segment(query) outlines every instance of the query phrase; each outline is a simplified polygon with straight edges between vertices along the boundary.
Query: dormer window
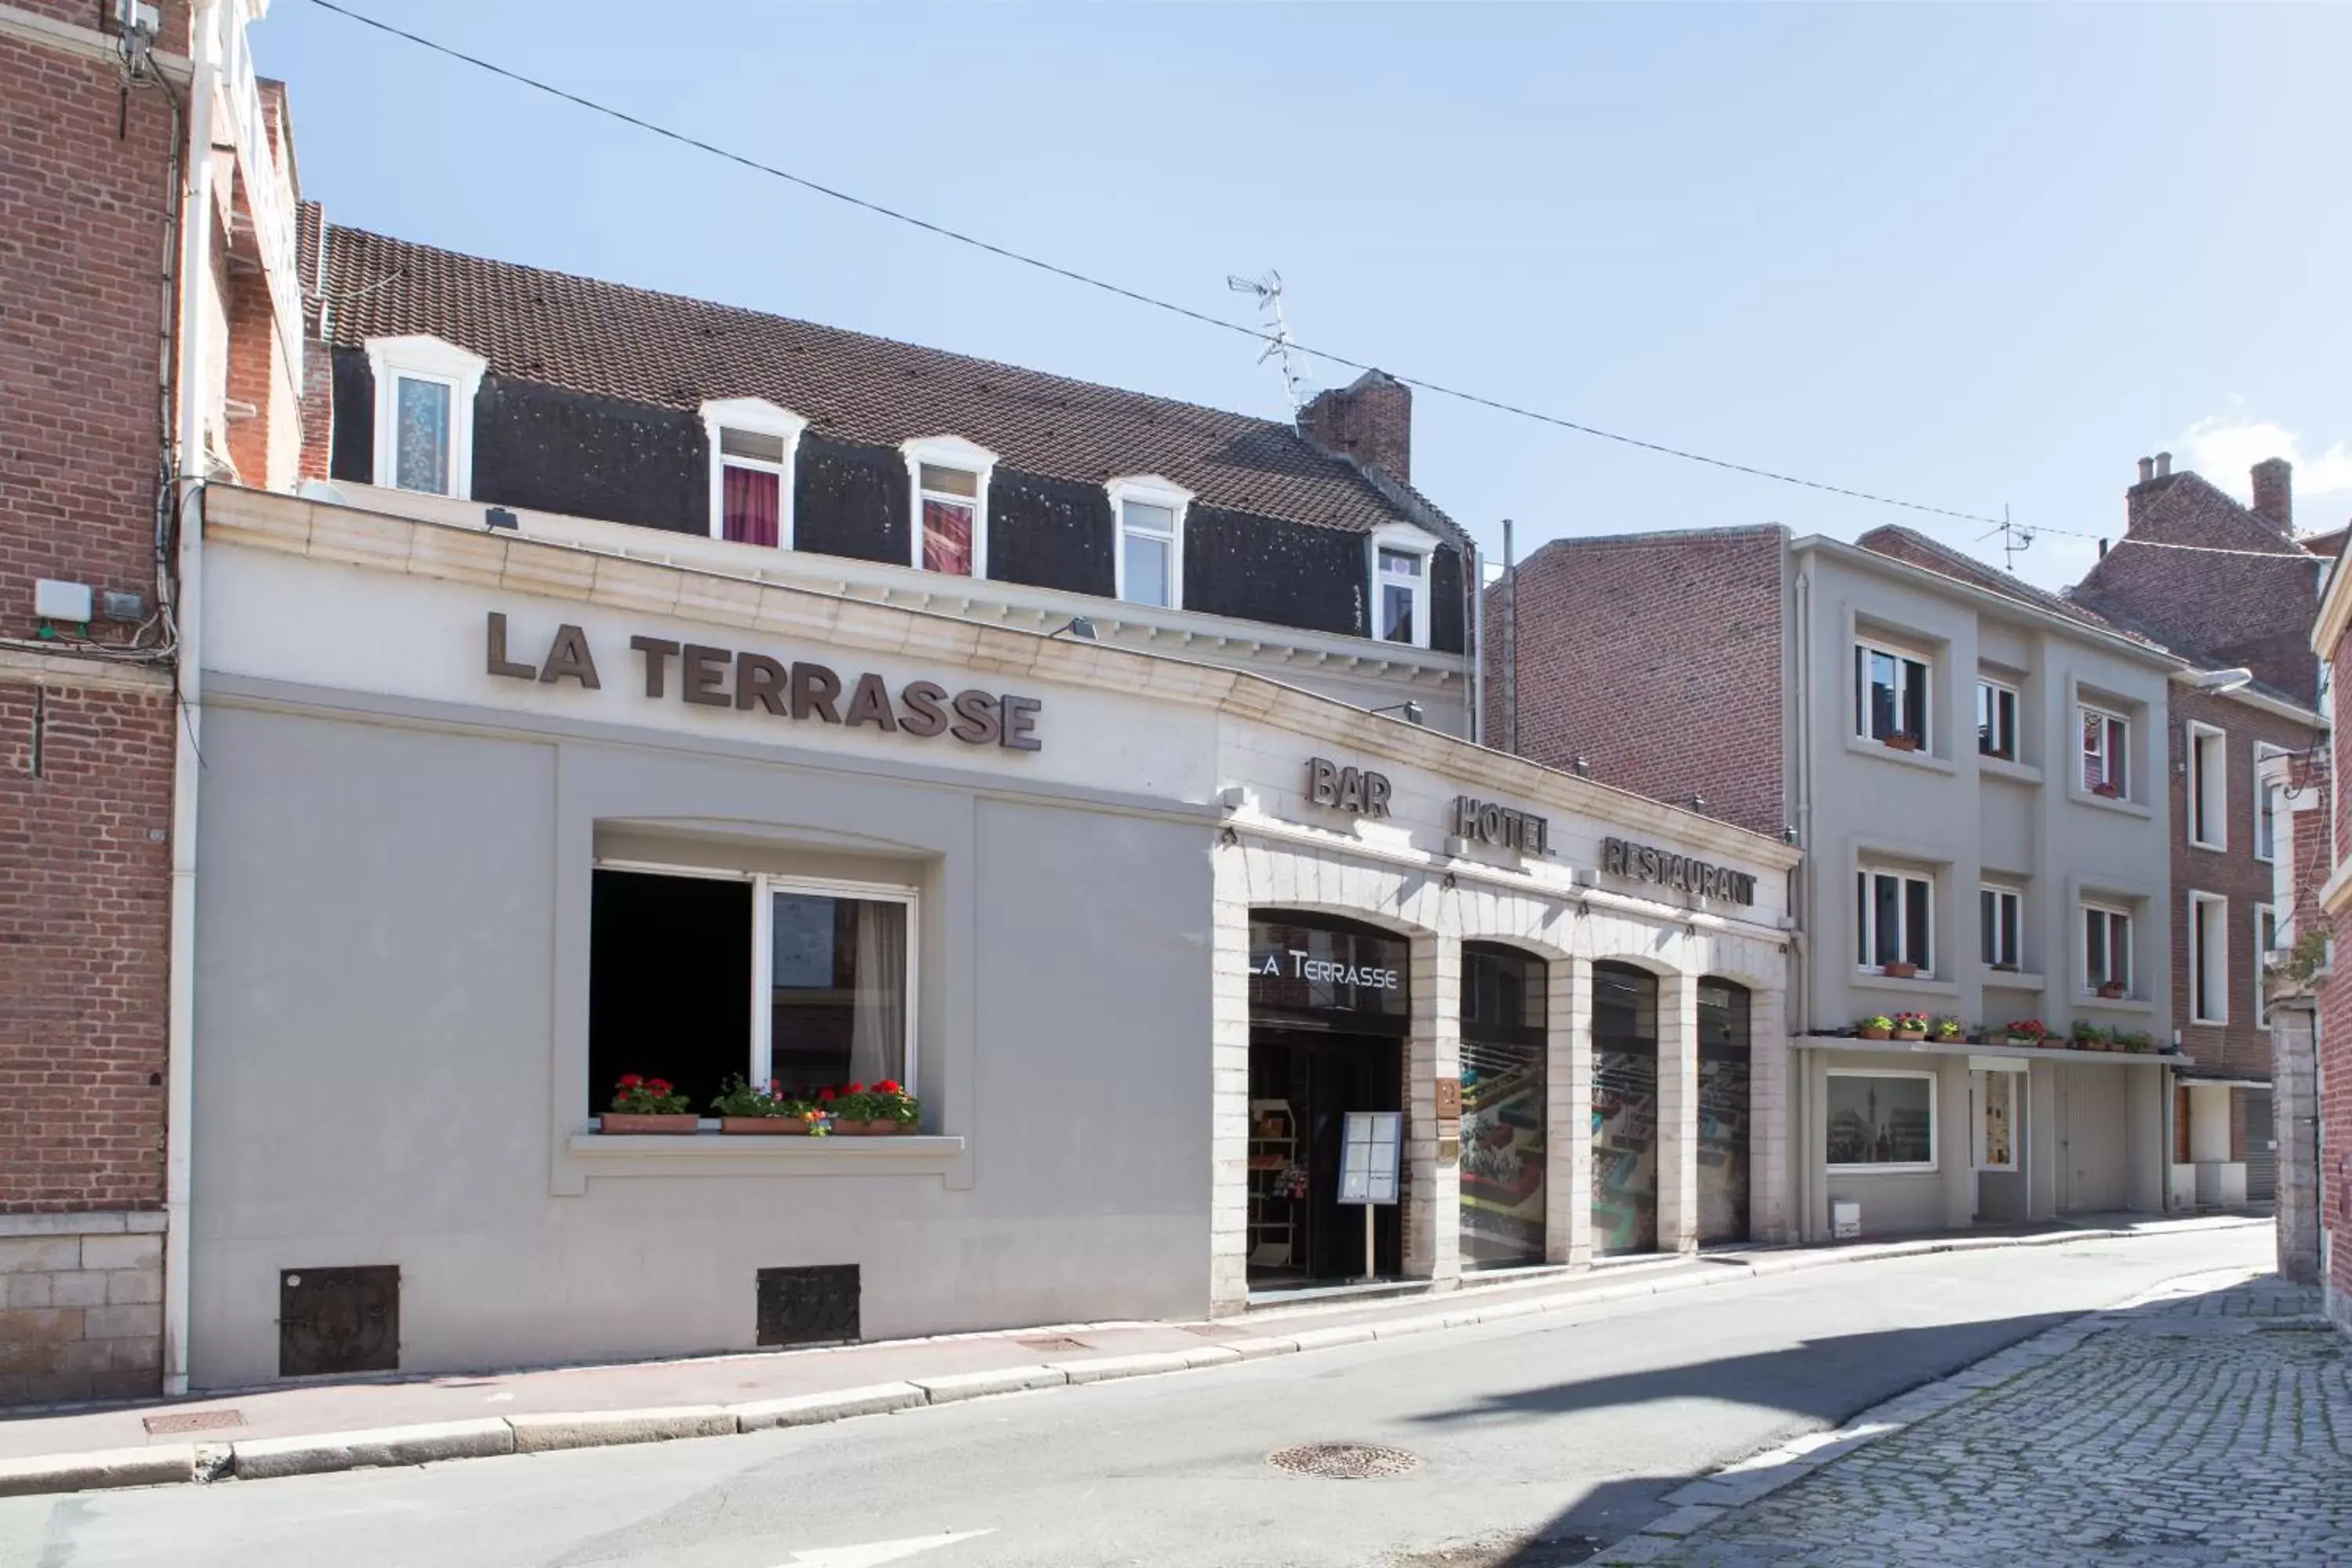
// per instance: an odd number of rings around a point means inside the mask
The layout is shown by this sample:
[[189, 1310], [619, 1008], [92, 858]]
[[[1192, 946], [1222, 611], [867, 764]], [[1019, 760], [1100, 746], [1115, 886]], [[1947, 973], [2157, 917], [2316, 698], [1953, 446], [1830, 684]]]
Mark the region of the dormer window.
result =
[[705, 403], [701, 408], [710, 451], [709, 530], [713, 538], [768, 547], [793, 548], [793, 461], [805, 420], [763, 399], [737, 399]]
[[1106, 486], [1115, 517], [1116, 548], [1114, 566], [1116, 596], [1129, 603], [1165, 608], [1181, 607], [1182, 525], [1192, 494], [1157, 475], [1111, 479]]
[[976, 578], [986, 578], [987, 490], [996, 455], [960, 437], [944, 437], [907, 442], [902, 448], [908, 465], [912, 507], [909, 564], [923, 570]]
[[1431, 636], [1429, 577], [1435, 540], [1415, 529], [1391, 524], [1374, 531], [1371, 542], [1371, 584], [1372, 634], [1380, 640], [1424, 648], [1430, 647]]
[[464, 500], [471, 495], [473, 402], [488, 363], [481, 356], [439, 338], [418, 335], [369, 339], [366, 346], [375, 389], [373, 481], [375, 485]]

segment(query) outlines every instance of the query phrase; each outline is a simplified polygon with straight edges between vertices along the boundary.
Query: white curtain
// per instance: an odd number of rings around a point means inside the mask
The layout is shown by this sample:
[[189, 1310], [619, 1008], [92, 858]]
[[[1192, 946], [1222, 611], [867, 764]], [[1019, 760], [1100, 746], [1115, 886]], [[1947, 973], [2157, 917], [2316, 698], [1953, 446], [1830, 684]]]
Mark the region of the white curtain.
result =
[[869, 1084], [880, 1079], [905, 1079], [907, 958], [906, 906], [899, 904], [861, 900], [857, 902], [850, 1071], [851, 1079]]

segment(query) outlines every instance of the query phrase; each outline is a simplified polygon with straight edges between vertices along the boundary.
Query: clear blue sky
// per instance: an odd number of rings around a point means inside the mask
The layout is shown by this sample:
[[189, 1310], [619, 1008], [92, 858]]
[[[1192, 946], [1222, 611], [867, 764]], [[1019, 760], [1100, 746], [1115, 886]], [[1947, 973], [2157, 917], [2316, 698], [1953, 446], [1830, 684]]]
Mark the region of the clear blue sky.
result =
[[[888, 5], [439, 0], [349, 0], [355, 7], [761, 159], [1196, 309], [1251, 321], [1227, 274], [1281, 269], [1297, 337], [1381, 365], [1651, 439], [1865, 489], [2088, 532], [2116, 532], [2136, 458], [2164, 447], [2242, 496], [2248, 462], [2276, 451], [2297, 460], [2297, 523], [2312, 531], [2352, 515], [2352, 314], [2346, 302], [2352, 9], [2317, 6]], [[254, 37], [261, 68], [289, 80], [303, 190], [336, 220], [429, 243], [752, 307], [1274, 417], [1286, 415], [1280, 383], [1249, 342], [1051, 279], [593, 117], [295, 0], [278, 0]], [[1416, 403], [1415, 482], [1496, 552], [1501, 517], [1517, 519], [1521, 551], [1561, 535], [1774, 521], [1844, 537], [1894, 520], [1975, 549], [1977, 529], [1713, 471], [1423, 395]], [[2094, 546], [2045, 536], [2019, 570], [2053, 586], [2081, 574]]]

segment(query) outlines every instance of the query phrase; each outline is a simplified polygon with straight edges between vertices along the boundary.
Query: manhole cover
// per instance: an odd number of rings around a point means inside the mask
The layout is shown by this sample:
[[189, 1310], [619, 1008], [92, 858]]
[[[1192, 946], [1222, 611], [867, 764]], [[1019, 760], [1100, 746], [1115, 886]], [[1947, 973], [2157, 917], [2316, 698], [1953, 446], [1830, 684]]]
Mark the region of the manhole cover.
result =
[[1092, 1348], [1084, 1342], [1066, 1335], [1047, 1335], [1018, 1339], [1016, 1342], [1026, 1348], [1047, 1352], [1062, 1352], [1088, 1350]]
[[234, 1408], [167, 1414], [145, 1417], [142, 1424], [151, 1435], [167, 1435], [239, 1427], [244, 1425], [241, 1413]]
[[1267, 1456], [1269, 1464], [1293, 1473], [1324, 1479], [1375, 1479], [1402, 1475], [1420, 1467], [1420, 1458], [1412, 1453], [1397, 1448], [1345, 1442], [1321, 1442], [1278, 1450]]

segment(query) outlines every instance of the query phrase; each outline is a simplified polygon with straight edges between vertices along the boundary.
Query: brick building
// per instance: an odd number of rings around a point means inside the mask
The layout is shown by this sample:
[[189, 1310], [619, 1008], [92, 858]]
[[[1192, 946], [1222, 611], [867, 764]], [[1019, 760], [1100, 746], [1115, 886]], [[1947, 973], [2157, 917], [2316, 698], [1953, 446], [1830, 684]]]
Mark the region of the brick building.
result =
[[[2317, 1002], [2317, 1026], [2312, 1050], [2310, 1150], [2315, 1173], [2310, 1194], [2315, 1237], [2313, 1262], [2324, 1286], [2327, 1313], [2347, 1335], [2352, 1335], [2352, 979], [2332, 963], [2332, 924], [2352, 907], [2352, 828], [2331, 801], [2319, 824], [2326, 847], [2324, 875], [2314, 876], [2318, 927], [2297, 955]], [[2338, 566], [2329, 567], [2311, 644], [2329, 672], [2321, 698], [2333, 715], [2333, 697], [2352, 676], [2352, 591]], [[2352, 738], [2338, 725], [2323, 757], [2328, 777], [2340, 777], [2352, 761]], [[2312, 542], [2339, 561], [2344, 534]]]
[[[254, 486], [292, 484], [299, 335], [291, 260], [291, 151], [281, 91], [254, 78], [244, 38], [259, 0], [172, 0], [134, 9], [81, 0], [14, 0], [0, 11], [0, 1404], [150, 1393], [169, 1378], [173, 1353], [163, 1337], [168, 1213], [184, 1195], [170, 1160], [173, 998], [189, 994], [172, 961], [175, 870], [188, 870], [175, 775], [196, 723], [176, 679], [186, 615], [179, 523], [194, 479], [225, 473]], [[222, 151], [191, 162], [191, 144]]]
[[[1880, 529], [1853, 545], [1767, 527], [1553, 542], [1487, 592], [1486, 733], [1507, 750], [1798, 842], [1807, 853], [1792, 901], [1807, 937], [1791, 990], [1792, 1131], [1799, 1239], [1825, 1239], [1849, 1217], [1867, 1235], [2045, 1218], [2056, 1213], [2163, 1207], [2171, 1190], [2165, 1068], [2176, 1063], [2165, 847], [2172, 803], [2165, 781], [2167, 688], [2187, 662], [2131, 628], [1903, 529]], [[1941, 1135], [1891, 1163], [1857, 1134], [1889, 1107]], [[1905, 1051], [1874, 1019], [1905, 1012], [1948, 1020], [1955, 1037], [1942, 1052]], [[2086, 1047], [2012, 1045], [2009, 1024], [2032, 1020]]]
[[[2177, 1074], [2174, 1163], [2193, 1168], [2197, 1201], [2220, 1205], [2278, 1202], [2284, 1179], [2292, 1220], [2310, 1186], [2308, 1140], [2294, 1116], [2282, 1121], [2274, 1095], [2274, 1058], [2305, 1059], [2313, 1005], [2295, 986], [2291, 956], [2299, 934], [2312, 928], [2311, 889], [2297, 885], [2295, 858], [2312, 852], [2325, 812], [2325, 783], [2309, 766], [2327, 735], [2310, 639], [2324, 559], [2294, 538], [2290, 465], [2273, 458], [2252, 468], [2251, 506], [2240, 503], [2198, 474], [2173, 468], [2168, 454], [2142, 460], [2138, 480], [2126, 491], [2126, 529], [2073, 591], [2073, 599], [2163, 644], [2190, 664], [2173, 679], [2167, 731], [2169, 749], [2174, 1013], [2190, 1065]], [[2309, 1229], [2283, 1224], [2283, 1267], [2308, 1273], [2307, 1251], [2284, 1242]]]

